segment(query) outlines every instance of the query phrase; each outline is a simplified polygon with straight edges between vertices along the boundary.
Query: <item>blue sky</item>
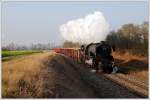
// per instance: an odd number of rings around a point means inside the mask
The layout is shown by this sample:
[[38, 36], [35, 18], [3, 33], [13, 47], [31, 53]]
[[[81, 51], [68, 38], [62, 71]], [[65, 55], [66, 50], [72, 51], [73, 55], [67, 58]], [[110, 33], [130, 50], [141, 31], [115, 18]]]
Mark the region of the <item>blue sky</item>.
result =
[[141, 2], [143, 1], [135, 2], [121, 2], [115, 1], [117, 2], [104, 2], [100, 1], [98, 2], [3, 2], [2, 5], [2, 45], [6, 45], [12, 42], [16, 43], [17, 44], [22, 44], [29, 45], [33, 43], [46, 43], [55, 42], [55, 44], [61, 44], [62, 42], [62, 38], [60, 34], [59, 29], [60, 25], [65, 23], [70, 20], [77, 19], [85, 16], [96, 11], [101, 11], [104, 15], [108, 21], [110, 25], [110, 29], [115, 30], [122, 26], [121, 25], [129, 23], [140, 24], [145, 21], [148, 21], [148, 2]]

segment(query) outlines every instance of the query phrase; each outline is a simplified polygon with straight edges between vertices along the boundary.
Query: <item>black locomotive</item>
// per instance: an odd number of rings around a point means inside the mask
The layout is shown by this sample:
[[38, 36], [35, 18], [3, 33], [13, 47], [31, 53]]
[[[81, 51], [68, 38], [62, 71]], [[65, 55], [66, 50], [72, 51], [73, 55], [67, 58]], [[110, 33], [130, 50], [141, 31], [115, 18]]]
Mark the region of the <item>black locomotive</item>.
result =
[[89, 44], [86, 46], [82, 45], [81, 47], [81, 51], [84, 52], [85, 56], [85, 60], [90, 60], [92, 61], [92, 65], [93, 65], [96, 71], [100, 69], [101, 68], [103, 72], [109, 73], [113, 72], [114, 64], [114, 59], [112, 55], [112, 51], [115, 51], [115, 46], [109, 44], [105, 41], [101, 41], [100, 43], [93, 43]]

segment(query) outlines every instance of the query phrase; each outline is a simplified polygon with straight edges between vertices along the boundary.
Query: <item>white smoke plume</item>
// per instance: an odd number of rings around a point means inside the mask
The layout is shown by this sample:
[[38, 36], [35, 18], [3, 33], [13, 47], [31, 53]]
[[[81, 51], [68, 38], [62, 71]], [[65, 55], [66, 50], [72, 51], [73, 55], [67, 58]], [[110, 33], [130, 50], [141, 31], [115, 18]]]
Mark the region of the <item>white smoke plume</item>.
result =
[[70, 41], [75, 43], [77, 42], [83, 44], [88, 44], [92, 42], [94, 43], [99, 42], [105, 40], [105, 39], [109, 32], [109, 24], [103, 15], [102, 12], [97, 11], [92, 14], [90, 14], [84, 17], [85, 18], [81, 18], [74, 20], [68, 21], [67, 23], [60, 26], [60, 30], [61, 34], [65, 40]]

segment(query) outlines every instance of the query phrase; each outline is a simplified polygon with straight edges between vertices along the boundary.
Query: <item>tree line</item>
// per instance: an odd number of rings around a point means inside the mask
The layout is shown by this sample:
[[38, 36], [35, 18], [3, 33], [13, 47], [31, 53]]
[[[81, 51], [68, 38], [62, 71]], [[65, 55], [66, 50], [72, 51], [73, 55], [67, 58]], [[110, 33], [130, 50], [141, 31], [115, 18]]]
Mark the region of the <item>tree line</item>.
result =
[[2, 46], [2, 50], [50, 50], [57, 47], [61, 47], [57, 45], [55, 43], [51, 43], [43, 44], [42, 43], [32, 44], [28, 46], [24, 45], [18, 45], [14, 43], [11, 43], [5, 46]]
[[109, 35], [107, 36], [106, 40], [111, 44], [117, 45], [116, 46], [119, 52], [120, 51], [127, 51], [133, 54], [140, 55], [148, 55], [148, 22], [145, 22], [139, 25], [131, 24], [124, 24], [121, 28], [116, 31], [111, 31]]

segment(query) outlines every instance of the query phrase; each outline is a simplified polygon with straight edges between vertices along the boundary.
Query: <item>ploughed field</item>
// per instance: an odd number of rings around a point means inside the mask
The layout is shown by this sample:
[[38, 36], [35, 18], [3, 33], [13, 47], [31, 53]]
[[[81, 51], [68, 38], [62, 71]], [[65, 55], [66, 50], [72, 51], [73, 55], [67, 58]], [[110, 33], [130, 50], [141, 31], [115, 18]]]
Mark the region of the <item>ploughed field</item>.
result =
[[[36, 54], [25, 56], [25, 55], [18, 57], [12, 59], [8, 61], [2, 62], [2, 97], [5, 98], [59, 98], [138, 98], [147, 97], [147, 91], [145, 90], [141, 90], [141, 91], [137, 93], [122, 84], [118, 84], [118, 81], [116, 83], [115, 78], [117, 80], [123, 79], [124, 76], [119, 76], [122, 78], [116, 78], [115, 74], [111, 75], [112, 74], [109, 75], [101, 73], [92, 73], [90, 68], [85, 65], [77, 63], [70, 58], [64, 55], [55, 53], [56, 52], [50, 51], [52, 52], [41, 52]], [[148, 88], [148, 86], [142, 85], [141, 84], [137, 86], [143, 88], [135, 88], [135, 90], [138, 89]], [[132, 85], [133, 82], [127, 82], [130, 80], [126, 79], [127, 80], [126, 82], [131, 84], [128, 85]], [[135, 87], [138, 84], [134, 83]]]

